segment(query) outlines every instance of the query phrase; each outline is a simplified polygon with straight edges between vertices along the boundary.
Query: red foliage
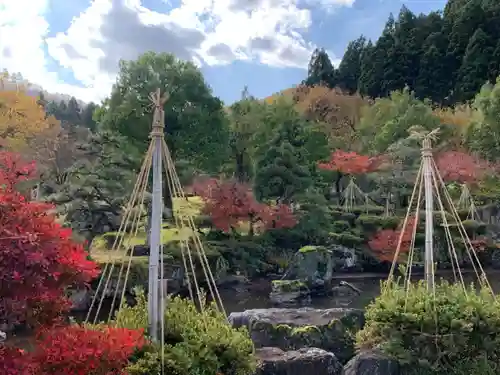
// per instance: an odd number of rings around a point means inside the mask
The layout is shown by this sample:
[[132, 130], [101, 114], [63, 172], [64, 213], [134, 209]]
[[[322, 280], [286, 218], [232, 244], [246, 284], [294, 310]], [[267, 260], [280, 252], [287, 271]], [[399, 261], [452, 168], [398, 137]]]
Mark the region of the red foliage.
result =
[[250, 187], [246, 185], [233, 180], [229, 180], [223, 181], [211, 178], [197, 180], [193, 186], [193, 193], [200, 196], [205, 201], [204, 213], [210, 216], [215, 227], [225, 232], [229, 232], [241, 222], [250, 222], [251, 224], [261, 221], [266, 229], [275, 228], [284, 228], [293, 227], [296, 223], [295, 218], [289, 206], [282, 204], [275, 206], [271, 206], [261, 203], [256, 200]]
[[347, 152], [340, 150], [336, 150], [331, 154], [330, 161], [326, 163], [319, 163], [318, 167], [322, 169], [338, 171], [344, 174], [357, 175], [372, 172], [378, 169], [382, 160], [380, 157], [371, 157], [358, 154], [355, 152]]
[[26, 352], [22, 350], [17, 348], [13, 348], [5, 345], [0, 344], [0, 374], [5, 375], [29, 375], [34, 374], [32, 366]]
[[[370, 248], [375, 254], [378, 259], [382, 261], [393, 261], [398, 242], [403, 228], [399, 228], [398, 230], [387, 229], [378, 231], [370, 240], [368, 244]], [[414, 226], [416, 218], [410, 217], [407, 222], [406, 226], [404, 229], [400, 250], [400, 254], [407, 253], [410, 249]]]
[[290, 228], [296, 225], [297, 221], [292, 211], [290, 206], [281, 204], [274, 206], [265, 206], [265, 207], [260, 215], [261, 219], [263, 221], [265, 229], [278, 228]]
[[472, 184], [477, 182], [483, 178], [490, 169], [486, 162], [467, 153], [458, 151], [450, 151], [439, 154], [436, 158], [436, 165], [444, 181], [454, 181], [466, 184]]
[[35, 174], [35, 167], [33, 163], [26, 164], [16, 155], [5, 152], [0, 152], [0, 211], [0, 293], [2, 300], [0, 307], [0, 321], [16, 324], [22, 322], [32, 325], [50, 323], [71, 306], [65, 294], [66, 287], [73, 285], [83, 285], [98, 275], [97, 265], [87, 259], [87, 255], [82, 246], [71, 241], [71, 229], [62, 228], [57, 222], [54, 215], [49, 213], [54, 207], [45, 203], [27, 201], [15, 188], [19, 182], [29, 179]]
[[136, 350], [141, 349], [147, 343], [142, 330], [132, 330], [121, 328], [104, 327], [100, 330], [89, 329], [77, 325], [68, 327], [57, 327], [43, 332], [38, 341], [36, 350], [30, 355], [30, 361], [37, 375], [112, 375], [123, 374], [123, 370]]

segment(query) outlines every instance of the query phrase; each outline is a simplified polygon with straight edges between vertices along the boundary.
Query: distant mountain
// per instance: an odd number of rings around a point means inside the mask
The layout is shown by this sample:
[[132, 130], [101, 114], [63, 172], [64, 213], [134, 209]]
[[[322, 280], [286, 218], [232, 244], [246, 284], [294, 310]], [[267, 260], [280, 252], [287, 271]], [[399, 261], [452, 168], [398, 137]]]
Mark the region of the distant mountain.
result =
[[[52, 93], [45, 90], [40, 86], [32, 83], [27, 80], [23, 78], [18, 74], [14, 74], [9, 76], [4, 76], [2, 80], [3, 90], [15, 90], [17, 85], [18, 86], [24, 87], [29, 95], [39, 96], [42, 92], [46, 101], [53, 101], [58, 103], [63, 101], [67, 102], [71, 99], [70, 95], [58, 93]], [[88, 103], [86, 103], [80, 100], [77, 100], [78, 103], [82, 108], [87, 106]]]

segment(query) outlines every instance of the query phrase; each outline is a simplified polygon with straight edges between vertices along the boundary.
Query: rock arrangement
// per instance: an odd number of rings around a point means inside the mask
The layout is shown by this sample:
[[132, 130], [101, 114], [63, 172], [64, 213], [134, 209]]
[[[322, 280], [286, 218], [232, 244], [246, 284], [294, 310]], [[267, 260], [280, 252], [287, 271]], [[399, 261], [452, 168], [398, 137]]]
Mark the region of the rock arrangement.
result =
[[363, 310], [338, 308], [326, 309], [305, 308], [278, 308], [249, 310], [239, 313], [232, 313], [229, 317], [231, 324], [236, 328], [245, 326], [248, 330], [256, 348], [256, 354], [259, 360], [259, 365], [256, 375], [302, 375], [306, 374], [323, 375], [400, 375], [401, 371], [397, 362], [390, 360], [381, 353], [375, 352], [364, 352], [356, 354], [354, 342], [356, 332], [364, 326], [364, 314]]

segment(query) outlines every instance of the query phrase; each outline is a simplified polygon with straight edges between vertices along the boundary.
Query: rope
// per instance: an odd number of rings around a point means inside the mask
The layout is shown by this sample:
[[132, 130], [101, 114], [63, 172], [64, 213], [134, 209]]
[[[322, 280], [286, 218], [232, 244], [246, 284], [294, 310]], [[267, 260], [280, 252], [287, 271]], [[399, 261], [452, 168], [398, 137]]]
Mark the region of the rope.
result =
[[[205, 278], [206, 277], [209, 289], [218, 309], [227, 317], [227, 314], [225, 310], [213, 275], [210, 268], [209, 262], [198, 233], [195, 229], [196, 227], [192, 217], [188, 215], [187, 219], [193, 233], [194, 242], [197, 247], [198, 253]], [[171, 173], [171, 177], [173, 177], [173, 184], [177, 189], [180, 198], [184, 199], [185, 195], [182, 189], [180, 181], [176, 173], [173, 161], [165, 142], [164, 141], [163, 146], [167, 164], [169, 168], [168, 169]], [[189, 246], [188, 248], [188, 255], [190, 256]], [[194, 268], [192, 265], [194, 274]]]
[[[116, 260], [111, 258], [112, 253], [118, 251], [123, 241], [123, 236], [119, 233], [123, 233], [123, 229], [127, 227], [128, 221], [135, 203], [140, 185], [141, 176], [145, 173], [146, 167], [145, 161], [148, 159], [148, 155], [152, 152], [152, 146], [151, 144], [146, 154], [145, 160], [142, 165], [139, 173], [139, 177], [135, 184], [129, 201], [125, 209], [124, 216], [121, 221], [117, 236], [114, 241], [111, 249], [109, 252], [109, 262], [105, 264], [105, 266], [100, 278], [96, 292], [92, 299], [91, 304], [85, 319], [85, 323], [89, 323], [90, 316], [100, 291], [109, 268], [109, 275], [112, 274]], [[105, 295], [106, 288], [109, 281], [109, 277], [106, 281], [106, 286], [101, 294]], [[94, 321], [95, 322], [98, 316], [99, 309], [96, 313]]]
[[[401, 249], [402, 240], [404, 235], [404, 228], [406, 228], [407, 224], [413, 204], [415, 196], [417, 189], [417, 184], [415, 184], [410, 200], [405, 218], [402, 226], [403, 230], [400, 234], [397, 245], [393, 260], [389, 274], [388, 280], [391, 281], [393, 280], [395, 269], [397, 262]], [[417, 173], [417, 179], [422, 178], [423, 162], [422, 162]]]

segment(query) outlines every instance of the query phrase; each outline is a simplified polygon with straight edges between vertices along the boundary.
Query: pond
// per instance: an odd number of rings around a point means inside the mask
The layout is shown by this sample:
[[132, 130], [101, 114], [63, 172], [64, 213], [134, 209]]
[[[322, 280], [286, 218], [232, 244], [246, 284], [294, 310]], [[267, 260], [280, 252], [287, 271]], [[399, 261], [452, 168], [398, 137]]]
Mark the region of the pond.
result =
[[[372, 274], [364, 274], [348, 274], [335, 276], [335, 282], [345, 281], [361, 291], [361, 293], [344, 297], [316, 297], [311, 299], [310, 304], [302, 305], [320, 309], [334, 308], [341, 307], [357, 308], [364, 309], [380, 292], [380, 282], [386, 279], [388, 275]], [[240, 290], [220, 288], [219, 292], [227, 313], [244, 311], [250, 309], [259, 309], [276, 307], [269, 301], [269, 295], [271, 287], [269, 280], [256, 280], [251, 282], [249, 288]], [[489, 281], [496, 294], [500, 293], [500, 271], [491, 271], [487, 273]], [[469, 283], [478, 281], [473, 273], [469, 272], [464, 274], [464, 282]], [[445, 272], [436, 277], [453, 281], [453, 276], [450, 272]], [[423, 275], [419, 275], [414, 279], [423, 278]]]

